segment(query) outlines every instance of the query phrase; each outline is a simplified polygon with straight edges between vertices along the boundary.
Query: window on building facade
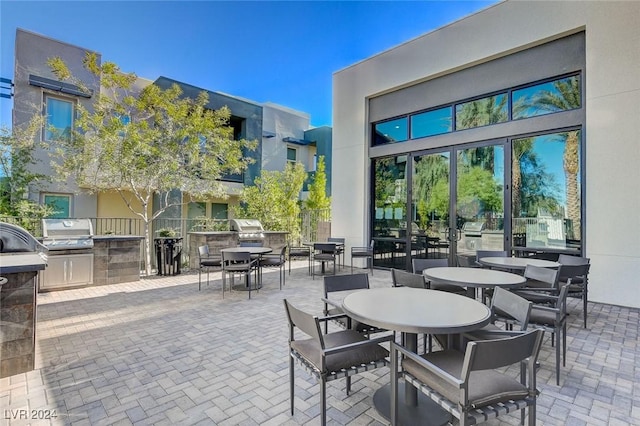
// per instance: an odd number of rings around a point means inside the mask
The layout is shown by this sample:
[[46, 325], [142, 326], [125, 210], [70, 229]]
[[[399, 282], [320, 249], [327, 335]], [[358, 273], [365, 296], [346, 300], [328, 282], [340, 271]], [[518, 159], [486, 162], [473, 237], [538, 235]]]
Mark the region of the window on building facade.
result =
[[463, 103], [457, 104], [455, 108], [456, 131], [505, 122], [508, 120], [508, 97], [506, 93], [491, 96]]
[[73, 102], [59, 98], [50, 96], [45, 96], [45, 114], [46, 116], [44, 134], [44, 140], [49, 141], [55, 140], [61, 138], [70, 138], [74, 119], [74, 106]]
[[294, 163], [298, 162], [297, 161], [297, 151], [295, 148], [287, 147], [287, 162]]
[[212, 203], [211, 206], [211, 218], [221, 220], [228, 219], [228, 204], [224, 203]]
[[67, 218], [71, 217], [71, 195], [61, 194], [43, 194], [42, 202], [46, 205], [52, 207], [54, 211], [51, 215], [47, 216], [50, 218]]
[[581, 239], [581, 160], [580, 156], [581, 130], [570, 130], [561, 132], [514, 139], [512, 143], [512, 155], [514, 159], [512, 170], [512, 192], [513, 242], [515, 247], [533, 247], [563, 249], [578, 249]]
[[374, 126], [374, 137], [373, 145], [379, 145], [400, 142], [406, 141], [408, 138], [408, 117], [404, 117], [388, 121], [377, 123]]
[[414, 139], [452, 132], [452, 112], [451, 107], [446, 107], [418, 114], [411, 116], [411, 138]]
[[512, 94], [513, 104], [513, 119], [520, 119], [581, 108], [582, 103], [582, 99], [580, 76], [576, 75], [547, 82], [520, 89], [514, 90]]

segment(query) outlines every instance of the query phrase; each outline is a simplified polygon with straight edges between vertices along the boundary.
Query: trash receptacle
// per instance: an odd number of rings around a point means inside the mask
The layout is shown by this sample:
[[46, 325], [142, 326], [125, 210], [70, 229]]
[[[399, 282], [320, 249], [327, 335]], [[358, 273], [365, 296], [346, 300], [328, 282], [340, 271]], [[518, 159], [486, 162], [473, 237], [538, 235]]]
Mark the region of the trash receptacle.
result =
[[466, 250], [477, 250], [482, 249], [482, 232], [484, 228], [484, 222], [464, 222], [462, 229], [465, 240], [464, 244]]
[[162, 237], [154, 239], [154, 243], [155, 247], [158, 275], [178, 275], [181, 271], [182, 237]]

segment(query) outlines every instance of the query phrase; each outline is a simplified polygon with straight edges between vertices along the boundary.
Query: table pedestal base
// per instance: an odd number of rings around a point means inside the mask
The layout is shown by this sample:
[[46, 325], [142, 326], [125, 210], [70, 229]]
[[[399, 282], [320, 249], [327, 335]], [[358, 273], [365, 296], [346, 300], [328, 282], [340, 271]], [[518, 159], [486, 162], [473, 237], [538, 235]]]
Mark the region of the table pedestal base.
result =
[[[415, 407], [405, 404], [405, 383], [401, 380], [398, 385], [398, 425], [413, 426], [421, 425], [434, 426], [439, 426], [447, 424], [452, 417], [438, 405], [425, 395], [418, 391], [418, 403]], [[386, 420], [390, 420], [391, 404], [391, 385], [389, 384], [382, 387], [376, 391], [373, 397], [374, 407]]]

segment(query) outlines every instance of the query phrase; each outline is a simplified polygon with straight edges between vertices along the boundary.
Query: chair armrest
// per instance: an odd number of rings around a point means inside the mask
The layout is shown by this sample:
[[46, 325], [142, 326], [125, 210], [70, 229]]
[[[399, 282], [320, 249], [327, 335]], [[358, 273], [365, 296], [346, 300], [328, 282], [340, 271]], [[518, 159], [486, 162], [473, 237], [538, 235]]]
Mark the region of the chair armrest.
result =
[[527, 332], [525, 331], [497, 330], [477, 330], [471, 333], [462, 333], [462, 336], [470, 340], [492, 340], [504, 338], [508, 338], [518, 336]]
[[326, 322], [338, 319], [339, 318], [346, 318], [350, 319], [347, 314], [337, 314], [333, 315], [330, 315], [322, 317], [318, 317], [318, 321], [321, 322]]
[[422, 367], [432, 372], [444, 380], [454, 385], [454, 386], [461, 387], [464, 383], [463, 381], [453, 376], [444, 370], [433, 364], [429, 362], [423, 358], [392, 341], [391, 342], [391, 348], [396, 350], [410, 359], [417, 363]]
[[341, 306], [338, 302], [337, 304], [336, 302], [324, 297], [321, 298], [321, 299], [324, 303], [332, 306], [337, 308], [341, 308]]
[[359, 347], [371, 345], [377, 345], [388, 341], [392, 342], [393, 335], [391, 334], [386, 336], [378, 337], [373, 339], [369, 339], [348, 344], [340, 346], [329, 348], [323, 350], [323, 355], [329, 355], [342, 352], [348, 351]]

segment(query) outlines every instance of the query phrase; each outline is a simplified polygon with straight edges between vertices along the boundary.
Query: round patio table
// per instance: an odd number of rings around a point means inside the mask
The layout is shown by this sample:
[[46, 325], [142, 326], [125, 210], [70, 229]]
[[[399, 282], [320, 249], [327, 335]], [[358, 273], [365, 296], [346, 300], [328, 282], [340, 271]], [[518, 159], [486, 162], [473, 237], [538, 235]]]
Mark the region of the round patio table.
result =
[[[221, 249], [220, 252], [231, 252], [238, 253], [240, 252], [249, 253], [253, 256], [254, 255], [260, 257], [264, 254], [270, 253], [274, 250], [269, 247], [242, 247], [232, 247]], [[243, 285], [234, 285], [232, 289], [238, 290], [247, 291], [248, 289], [247, 283]], [[259, 280], [258, 278], [257, 288], [262, 288], [261, 277], [261, 271], [259, 270], [258, 274]], [[260, 263], [258, 260], [258, 265]], [[232, 281], [233, 283], [233, 276]]]
[[540, 259], [521, 257], [485, 257], [478, 259], [478, 262], [485, 266], [521, 271], [525, 270], [527, 265], [536, 266], [546, 268], [557, 268], [561, 265], [557, 262]]
[[488, 269], [461, 267], [436, 267], [423, 270], [423, 275], [432, 282], [455, 285], [467, 288], [467, 293], [469, 297], [475, 297], [475, 288], [482, 288], [480, 289], [500, 287], [509, 288], [519, 287], [525, 284], [526, 280], [522, 275], [501, 271]]
[[[358, 291], [348, 295], [343, 299], [342, 308], [349, 316], [361, 322], [378, 327], [404, 333], [407, 349], [416, 353], [418, 334], [457, 334], [479, 329], [490, 322], [491, 312], [489, 308], [476, 300], [452, 293], [434, 290], [429, 290], [405, 287], [379, 288]], [[409, 425], [418, 425], [423, 424], [434, 425], [446, 424], [450, 419], [450, 415], [427, 397], [417, 391], [415, 387], [405, 381], [405, 387], [398, 387], [398, 412], [400, 424]], [[385, 418], [390, 419], [391, 396], [390, 384], [382, 387], [374, 394], [374, 406]]]

